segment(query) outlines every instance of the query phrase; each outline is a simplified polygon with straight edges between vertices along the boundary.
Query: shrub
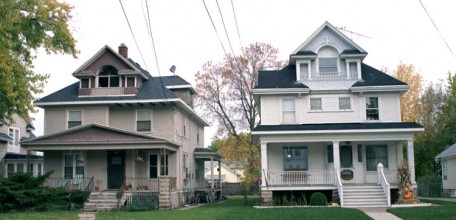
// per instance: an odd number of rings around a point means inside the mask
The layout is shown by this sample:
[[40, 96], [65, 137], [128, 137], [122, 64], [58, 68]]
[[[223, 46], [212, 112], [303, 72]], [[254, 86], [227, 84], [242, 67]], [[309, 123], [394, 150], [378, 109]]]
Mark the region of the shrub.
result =
[[298, 203], [300, 205], [307, 205], [307, 201], [304, 193], [301, 193], [301, 197], [299, 198]]
[[127, 210], [130, 211], [142, 211], [158, 209], [158, 205], [156, 201], [152, 195], [147, 195], [135, 194], [131, 196], [131, 201], [129, 202], [127, 202]]
[[316, 192], [312, 194], [310, 198], [310, 205], [315, 206], [326, 206], [327, 204], [327, 200], [326, 196], [322, 193], [320, 192]]

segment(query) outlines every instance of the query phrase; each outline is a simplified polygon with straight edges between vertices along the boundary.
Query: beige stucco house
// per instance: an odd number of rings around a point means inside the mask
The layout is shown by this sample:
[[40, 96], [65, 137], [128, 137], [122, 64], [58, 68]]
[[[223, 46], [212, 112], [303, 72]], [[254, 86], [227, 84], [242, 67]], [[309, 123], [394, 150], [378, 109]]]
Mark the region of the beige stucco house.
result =
[[[330, 23], [325, 22], [290, 55], [289, 64], [279, 71], [260, 71], [258, 83], [253, 92], [260, 105], [261, 122], [251, 133], [260, 139], [261, 146], [262, 197], [264, 203], [270, 203], [274, 197], [291, 191], [296, 192], [323, 191], [332, 200], [339, 200], [342, 206], [391, 206], [391, 191], [397, 189], [396, 168], [406, 156], [412, 176], [412, 182], [415, 184], [413, 136], [424, 129], [417, 123], [401, 122], [400, 107], [400, 96], [408, 90], [408, 85], [364, 63], [367, 52]], [[406, 155], [403, 155], [403, 145], [407, 148]]]
[[219, 160], [221, 156], [204, 150], [204, 127], [209, 125], [193, 108], [193, 98], [195, 91], [190, 84], [178, 76], [153, 77], [150, 73], [128, 57], [128, 48], [122, 44], [117, 52], [106, 45], [71, 75], [80, 81], [36, 101], [35, 105], [44, 110], [44, 135], [30, 140], [24, 141], [23, 145], [29, 150], [38, 150], [44, 152], [45, 172], [53, 171], [48, 185], [70, 186], [76, 182], [79, 189], [115, 190], [124, 189], [129, 192], [135, 191], [152, 192], [165, 191], [170, 193], [165, 198], [170, 198], [166, 207], [175, 208], [184, 203], [183, 193], [190, 189], [203, 187], [204, 179], [204, 160]]

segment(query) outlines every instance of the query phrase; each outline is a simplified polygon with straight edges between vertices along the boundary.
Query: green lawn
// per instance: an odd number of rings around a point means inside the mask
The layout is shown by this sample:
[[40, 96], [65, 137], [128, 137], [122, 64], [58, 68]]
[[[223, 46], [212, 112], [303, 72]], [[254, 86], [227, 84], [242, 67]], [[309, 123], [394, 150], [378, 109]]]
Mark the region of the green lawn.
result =
[[[451, 219], [456, 220], [456, 203], [436, 200], [428, 200], [422, 199], [421, 202], [432, 203], [434, 206], [420, 207], [394, 208], [388, 209], [387, 211], [405, 220], [433, 219], [447, 219], [445, 220]], [[439, 204], [435, 207], [434, 204]]]
[[0, 220], [12, 220], [10, 219], [19, 220], [64, 220], [62, 219], [69, 220], [73, 220], [71, 219], [77, 220], [79, 212], [54, 211], [50, 212], [27, 212], [5, 213], [0, 213]]
[[320, 208], [284, 208], [262, 209], [257, 209], [253, 208], [253, 205], [258, 203], [258, 200], [251, 198], [249, 206], [244, 206], [243, 203], [242, 197], [229, 197], [228, 201], [221, 203], [204, 205], [199, 207], [185, 210], [163, 211], [131, 212], [113, 212], [97, 213], [97, 220], [126, 219], [133, 219], [137, 220], [144, 219], [158, 219], [163, 220], [174, 219], [179, 220], [183, 219], [187, 220], [200, 219], [232, 219], [236, 220], [247, 219], [251, 220], [258, 219], [264, 220], [265, 219], [371, 219], [368, 216], [359, 210], [355, 209], [339, 208], [328, 208], [324, 207]]

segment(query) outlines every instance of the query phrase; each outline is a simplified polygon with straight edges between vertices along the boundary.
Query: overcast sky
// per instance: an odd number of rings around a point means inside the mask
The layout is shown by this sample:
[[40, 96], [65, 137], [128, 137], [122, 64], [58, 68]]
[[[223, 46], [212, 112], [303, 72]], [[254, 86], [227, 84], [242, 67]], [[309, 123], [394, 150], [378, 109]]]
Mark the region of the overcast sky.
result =
[[[446, 77], [448, 72], [456, 72], [456, 59], [432, 23], [418, 0], [383, 0], [373, 1], [357, 0], [349, 1], [333, 0], [306, 1], [300, 0], [232, 0], [237, 18], [240, 39], [235, 24], [231, 0], [218, 0], [230, 40], [236, 54], [240, 47], [255, 42], [269, 43], [280, 50], [280, 59], [284, 60], [319, 27], [327, 20], [336, 27], [343, 27], [358, 34], [343, 32], [369, 53], [363, 62], [376, 68], [387, 67], [392, 70], [401, 62], [415, 65], [426, 81], [437, 81]], [[145, 0], [122, 0], [123, 5], [140, 50], [136, 45], [118, 0], [109, 0], [83, 1], [69, 0], [68, 3], [74, 6], [73, 13], [74, 17], [70, 24], [73, 34], [77, 41], [77, 49], [81, 51], [77, 60], [71, 56], [55, 55], [47, 55], [41, 50], [35, 63], [35, 72], [50, 74], [50, 78], [40, 98], [78, 81], [71, 74], [106, 44], [116, 50], [120, 43], [125, 43], [129, 48], [129, 56], [150, 72], [154, 76], [159, 76], [151, 42], [146, 26], [147, 12]], [[194, 85], [194, 75], [206, 61], [221, 61], [224, 53], [202, 1], [198, 0], [148, 0], [150, 22], [156, 50], [160, 75], [170, 75], [169, 67], [175, 64], [177, 68], [176, 73]], [[456, 1], [443, 1], [421, 0], [451, 49], [456, 53], [456, 29], [454, 25]], [[206, 0], [206, 4], [225, 47], [229, 47], [216, 1]], [[41, 109], [35, 116], [36, 135], [43, 135], [43, 114]], [[205, 145], [209, 145], [214, 129], [206, 129]], [[142, 52], [145, 63], [141, 57]]]

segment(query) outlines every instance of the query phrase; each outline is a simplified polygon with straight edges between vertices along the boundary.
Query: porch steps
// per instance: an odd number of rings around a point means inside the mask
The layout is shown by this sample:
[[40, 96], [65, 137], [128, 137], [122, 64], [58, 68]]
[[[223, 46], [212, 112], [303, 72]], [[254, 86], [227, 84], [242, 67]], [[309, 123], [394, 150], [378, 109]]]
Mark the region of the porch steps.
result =
[[387, 197], [384, 192], [382, 186], [376, 185], [344, 185], [343, 191], [344, 207], [388, 207]]
[[113, 209], [117, 208], [117, 201], [118, 203], [117, 196], [118, 191], [104, 191], [100, 192], [91, 192], [91, 193], [88, 199], [84, 204], [84, 206], [83, 211], [90, 212], [105, 211], [109, 211]]

